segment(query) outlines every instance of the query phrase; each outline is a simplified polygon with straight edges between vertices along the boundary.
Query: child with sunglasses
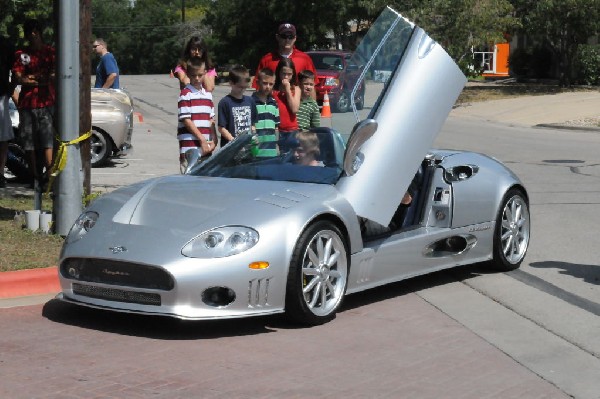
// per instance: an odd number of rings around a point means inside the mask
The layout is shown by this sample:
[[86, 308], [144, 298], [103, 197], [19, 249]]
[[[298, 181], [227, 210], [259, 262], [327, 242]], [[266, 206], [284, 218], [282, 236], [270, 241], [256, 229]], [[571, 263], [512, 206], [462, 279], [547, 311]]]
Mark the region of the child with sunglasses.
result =
[[[290, 23], [284, 23], [279, 26], [276, 36], [277, 44], [277, 49], [268, 53], [262, 57], [256, 70], [256, 75], [252, 86], [257, 90], [258, 75], [259, 71], [265, 68], [275, 71], [282, 58], [288, 58], [292, 60], [297, 72], [305, 70], [311, 70], [316, 77], [317, 73], [311, 58], [305, 53], [295, 47], [297, 37], [296, 32], [296, 27]], [[318, 77], [314, 83], [318, 84]]]

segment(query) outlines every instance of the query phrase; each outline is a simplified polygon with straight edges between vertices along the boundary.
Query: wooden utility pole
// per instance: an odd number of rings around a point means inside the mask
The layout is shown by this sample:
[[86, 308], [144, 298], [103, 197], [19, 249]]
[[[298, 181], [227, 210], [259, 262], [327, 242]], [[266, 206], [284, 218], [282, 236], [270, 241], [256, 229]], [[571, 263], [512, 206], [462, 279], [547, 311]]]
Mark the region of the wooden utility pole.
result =
[[[79, 0], [80, 10], [79, 50], [80, 56], [80, 71], [79, 78], [80, 82], [79, 105], [80, 112], [79, 119], [79, 134], [82, 135], [91, 130], [91, 73], [91, 63], [90, 59], [91, 49], [91, 0]], [[80, 152], [82, 161], [83, 177], [83, 192], [86, 206], [89, 201], [87, 199], [91, 193], [91, 140], [87, 139], [81, 143]]]

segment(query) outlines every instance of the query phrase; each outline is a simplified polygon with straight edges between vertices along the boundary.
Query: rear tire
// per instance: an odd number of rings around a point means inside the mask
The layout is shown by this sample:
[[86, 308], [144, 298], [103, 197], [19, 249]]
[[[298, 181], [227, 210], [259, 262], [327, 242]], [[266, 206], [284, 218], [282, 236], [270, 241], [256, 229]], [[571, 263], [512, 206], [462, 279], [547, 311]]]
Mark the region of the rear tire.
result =
[[90, 146], [91, 150], [91, 167], [97, 167], [101, 166], [105, 164], [112, 153], [112, 142], [110, 138], [107, 133], [101, 131], [95, 128], [92, 128], [92, 134]]
[[528, 202], [522, 191], [513, 188], [506, 193], [497, 214], [493, 247], [493, 259], [490, 265], [495, 269], [501, 271], [508, 271], [518, 269], [525, 256], [528, 246], [530, 238], [530, 216]]
[[319, 221], [308, 227], [301, 235], [293, 252], [287, 281], [286, 300], [286, 315], [292, 320], [308, 325], [317, 325], [322, 324], [333, 319], [341, 304], [346, 291], [349, 270], [347, 245], [339, 229], [329, 221]]
[[6, 162], [6, 167], [13, 176], [15, 175], [16, 181], [23, 183], [30, 183], [33, 179], [33, 175], [31, 172], [25, 151], [18, 145], [15, 143], [8, 143], [8, 150]]

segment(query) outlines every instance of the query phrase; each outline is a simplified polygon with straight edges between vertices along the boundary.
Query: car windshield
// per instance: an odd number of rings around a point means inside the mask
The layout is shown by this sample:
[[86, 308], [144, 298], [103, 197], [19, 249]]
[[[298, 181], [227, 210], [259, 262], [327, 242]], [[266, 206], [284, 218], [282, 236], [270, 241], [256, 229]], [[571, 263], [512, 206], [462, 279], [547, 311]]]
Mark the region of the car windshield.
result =
[[312, 60], [314, 65], [317, 70], [342, 70], [344, 65], [343, 61], [343, 57], [339, 55], [326, 53], [310, 53]]
[[239, 135], [236, 139], [215, 153], [208, 159], [193, 167], [189, 174], [200, 176], [208, 176], [331, 184], [335, 184], [341, 176], [346, 142], [357, 122], [374, 116], [380, 103], [384, 100], [389, 79], [396, 71], [415, 27], [414, 25], [391, 9], [386, 8], [371, 27], [348, 62], [361, 68], [361, 74], [353, 89], [353, 93], [360, 87], [365, 86], [364, 105], [359, 111], [353, 101], [353, 112], [335, 113], [329, 118], [322, 118], [321, 125], [326, 127], [311, 130], [312, 134], [311, 142], [317, 142], [318, 152], [311, 167], [297, 162], [297, 158], [302, 156], [297, 149], [306, 150], [305, 145], [300, 145], [302, 136], [285, 145], [278, 143], [275, 137], [253, 135], [249, 133]]
[[[323, 119], [321, 124], [328, 123], [339, 132], [346, 142], [354, 126], [358, 122], [367, 118], [372, 118], [377, 109], [379, 102], [383, 100], [388, 80], [398, 66], [416, 26], [391, 9], [386, 8], [380, 15], [367, 32], [356, 49], [346, 61], [347, 65], [357, 65], [360, 71], [360, 76], [355, 85], [350, 99], [352, 112], [333, 112], [331, 118]], [[362, 102], [360, 106], [356, 104], [357, 97], [362, 97]], [[364, 94], [360, 96], [360, 89], [364, 86]]]
[[310, 183], [331, 184], [336, 183], [342, 172], [342, 167], [344, 152], [344, 144], [342, 138], [334, 131], [324, 128], [307, 132], [299, 132], [294, 138], [281, 142], [275, 141], [275, 136], [262, 136], [249, 133], [241, 134], [234, 140], [218, 151], [205, 161], [193, 167], [189, 174], [197, 176], [205, 176], [267, 180], [290, 181]]

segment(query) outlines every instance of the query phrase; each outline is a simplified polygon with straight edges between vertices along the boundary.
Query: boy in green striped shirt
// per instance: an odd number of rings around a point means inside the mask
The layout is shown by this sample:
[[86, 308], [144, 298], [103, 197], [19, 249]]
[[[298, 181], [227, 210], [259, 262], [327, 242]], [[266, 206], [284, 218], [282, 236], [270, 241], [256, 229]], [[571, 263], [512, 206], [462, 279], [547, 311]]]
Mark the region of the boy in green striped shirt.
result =
[[315, 76], [313, 72], [309, 70], [304, 70], [298, 74], [299, 85], [302, 91], [300, 107], [297, 115], [297, 119], [300, 130], [308, 130], [311, 128], [320, 126], [320, 114], [318, 105], [313, 96], [315, 81]]
[[259, 145], [257, 156], [269, 157], [278, 155], [276, 143], [277, 143], [277, 131], [279, 123], [279, 111], [277, 103], [272, 94], [275, 81], [275, 76], [273, 71], [267, 67], [259, 71], [257, 84], [258, 89], [251, 95], [256, 104], [257, 112], [257, 121], [255, 125]]

